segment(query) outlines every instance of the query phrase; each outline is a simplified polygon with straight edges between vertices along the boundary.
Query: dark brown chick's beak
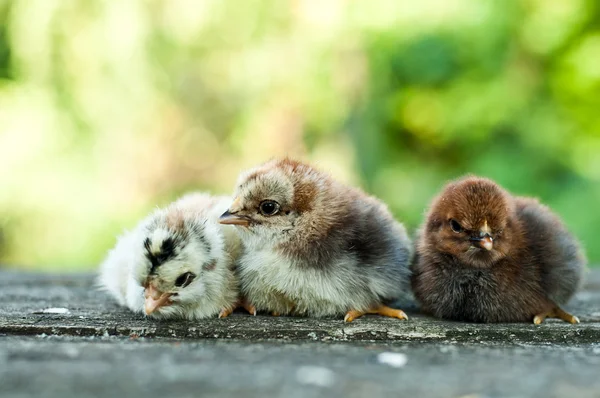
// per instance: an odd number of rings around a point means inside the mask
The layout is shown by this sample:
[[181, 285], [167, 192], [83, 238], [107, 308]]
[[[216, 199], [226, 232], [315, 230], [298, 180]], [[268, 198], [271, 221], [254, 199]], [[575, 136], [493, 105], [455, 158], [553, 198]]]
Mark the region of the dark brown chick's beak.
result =
[[163, 293], [159, 291], [152, 285], [148, 285], [146, 288], [144, 293], [145, 297], [145, 305], [144, 307], [146, 315], [150, 315], [158, 309], [171, 304], [170, 296], [173, 294], [169, 293]]
[[231, 225], [248, 226], [250, 222], [248, 218], [244, 216], [238, 215], [227, 211], [221, 215], [219, 219], [219, 223], [222, 224], [227, 225]]
[[486, 235], [482, 237], [474, 237], [470, 238], [470, 241], [475, 245], [481, 248], [488, 250], [492, 250], [493, 246], [493, 239], [490, 235]]

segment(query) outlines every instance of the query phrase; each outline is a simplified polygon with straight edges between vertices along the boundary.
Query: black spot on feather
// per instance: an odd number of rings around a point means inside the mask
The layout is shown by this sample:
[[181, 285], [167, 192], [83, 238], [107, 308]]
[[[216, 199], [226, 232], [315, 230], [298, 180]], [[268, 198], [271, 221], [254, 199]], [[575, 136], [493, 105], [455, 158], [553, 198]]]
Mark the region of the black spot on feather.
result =
[[165, 257], [172, 257], [174, 253], [174, 242], [173, 238], [169, 237], [170, 238], [165, 239], [162, 244], [161, 247], [161, 255]]
[[156, 274], [156, 268], [166, 262], [175, 257], [175, 243], [173, 238], [169, 237], [162, 242], [160, 252], [156, 253], [152, 253], [151, 246], [152, 246], [150, 238], [146, 238], [144, 242], [144, 246], [146, 250], [145, 257], [150, 261], [151, 265], [150, 274]]

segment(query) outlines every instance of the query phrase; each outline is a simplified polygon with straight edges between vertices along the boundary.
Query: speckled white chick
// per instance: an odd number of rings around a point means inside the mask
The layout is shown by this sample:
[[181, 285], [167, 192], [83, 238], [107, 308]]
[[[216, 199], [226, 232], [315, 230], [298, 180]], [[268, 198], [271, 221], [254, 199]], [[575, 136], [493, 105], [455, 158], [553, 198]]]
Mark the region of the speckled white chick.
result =
[[236, 306], [238, 298], [238, 282], [233, 263], [241, 251], [240, 241], [233, 227], [219, 224], [218, 219], [231, 202], [231, 198], [210, 196], [206, 194], [195, 193], [186, 195], [165, 208], [156, 210], [136, 227], [119, 238], [115, 248], [111, 250], [100, 268], [99, 282], [119, 303], [135, 312], [142, 312], [154, 318], [172, 318], [199, 319], [217, 315], [221, 317], [229, 315]]
[[348, 322], [366, 313], [373, 313], [407, 320], [403, 311], [386, 306], [409, 291], [410, 263], [413, 253], [412, 245], [403, 226], [396, 221], [383, 203], [359, 190], [339, 183], [324, 173], [306, 164], [288, 159], [272, 160], [240, 175], [232, 205], [221, 217], [221, 223], [235, 225], [245, 247], [238, 264], [242, 296], [258, 310], [270, 312], [275, 315], [288, 314], [322, 317], [327, 316], [344, 316]]

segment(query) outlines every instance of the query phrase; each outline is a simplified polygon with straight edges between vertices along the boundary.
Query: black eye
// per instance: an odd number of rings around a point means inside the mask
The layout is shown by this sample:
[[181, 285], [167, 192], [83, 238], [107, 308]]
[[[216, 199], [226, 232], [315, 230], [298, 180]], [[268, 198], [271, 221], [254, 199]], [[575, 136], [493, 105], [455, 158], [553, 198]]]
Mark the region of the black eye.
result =
[[456, 220], [452, 219], [451, 218], [450, 223], [451, 228], [454, 232], [459, 233], [463, 231], [463, 229], [462, 227]]
[[264, 201], [260, 204], [259, 209], [262, 214], [266, 216], [270, 216], [274, 215], [279, 211], [280, 207], [278, 203], [274, 201], [269, 200], [265, 200], [267, 201]]
[[192, 273], [191, 272], [187, 272], [183, 274], [182, 274], [176, 279], [175, 284], [176, 287], [182, 287], [182, 288], [186, 287], [194, 280], [196, 276]]

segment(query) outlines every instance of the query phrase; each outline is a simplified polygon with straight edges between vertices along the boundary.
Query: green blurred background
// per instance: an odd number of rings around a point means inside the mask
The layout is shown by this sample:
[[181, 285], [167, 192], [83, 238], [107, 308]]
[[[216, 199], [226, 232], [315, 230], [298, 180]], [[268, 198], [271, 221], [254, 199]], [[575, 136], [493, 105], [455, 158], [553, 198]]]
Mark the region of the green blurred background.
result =
[[164, 205], [186, 191], [200, 189], [224, 194], [232, 190], [238, 171], [278, 155], [289, 155], [312, 161], [341, 180], [358, 185], [387, 202], [397, 217], [414, 230], [421, 220], [425, 206], [446, 180], [470, 172], [492, 177], [514, 193], [538, 196], [556, 210], [585, 244], [591, 262], [600, 263], [600, 249], [596, 237], [600, 220], [600, 6], [599, 0], [391, 0], [387, 1], [311, 0], [123, 0], [0, 0], [0, 263], [24, 269], [65, 270], [95, 268], [120, 233], [158, 205]]

